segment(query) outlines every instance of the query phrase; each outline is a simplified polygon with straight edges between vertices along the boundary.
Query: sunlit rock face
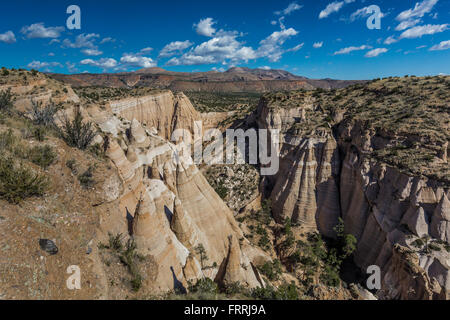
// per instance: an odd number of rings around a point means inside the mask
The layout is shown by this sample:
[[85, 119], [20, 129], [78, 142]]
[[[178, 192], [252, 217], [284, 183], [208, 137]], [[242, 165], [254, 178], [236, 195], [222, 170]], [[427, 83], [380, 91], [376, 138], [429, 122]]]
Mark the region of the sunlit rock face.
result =
[[450, 290], [450, 254], [441, 245], [441, 250], [426, 249], [422, 242], [449, 244], [449, 188], [441, 182], [425, 177], [413, 176], [403, 173], [398, 169], [384, 165], [366, 156], [382, 142], [375, 131], [367, 130], [358, 122], [346, 122], [342, 114], [334, 127], [314, 129], [307, 134], [295, 132], [295, 124], [304, 129], [317, 123], [315, 113], [308, 112], [311, 119], [304, 115], [310, 110], [320, 113], [318, 108], [306, 100], [287, 107], [276, 101], [262, 101], [257, 112], [257, 121], [259, 128], [280, 130], [280, 172], [266, 180], [273, 206], [273, 213], [276, 220], [281, 223], [287, 218], [313, 232], [319, 232], [327, 237], [335, 237], [334, 229], [340, 217], [344, 220], [346, 232], [353, 234], [359, 240], [353, 261], [364, 271], [371, 265], [380, 266], [382, 274], [382, 288], [379, 292], [379, 297], [387, 299], [448, 299]]
[[[174, 96], [170, 93], [122, 101], [110, 104], [116, 116], [91, 111], [99, 126], [110, 138], [107, 154], [117, 168], [125, 189], [119, 198], [119, 209], [123, 220], [130, 219], [130, 234], [136, 241], [139, 252], [145, 256], [151, 256], [158, 267], [154, 290], [161, 292], [173, 290], [175, 282], [187, 288], [187, 281], [198, 280], [205, 276], [222, 283], [227, 283], [232, 280], [251, 288], [264, 285], [253, 266], [253, 259], [261, 260], [262, 251], [252, 246], [244, 236], [235, 220], [231, 211], [215, 192], [193, 162], [189, 154], [185, 154], [167, 139], [175, 129], [184, 127], [193, 132], [193, 125], [189, 126], [196, 118], [196, 113], [188, 99], [182, 94]], [[205, 250], [207, 259], [202, 259], [197, 249], [201, 245]], [[270, 260], [269, 256], [262, 259]]]

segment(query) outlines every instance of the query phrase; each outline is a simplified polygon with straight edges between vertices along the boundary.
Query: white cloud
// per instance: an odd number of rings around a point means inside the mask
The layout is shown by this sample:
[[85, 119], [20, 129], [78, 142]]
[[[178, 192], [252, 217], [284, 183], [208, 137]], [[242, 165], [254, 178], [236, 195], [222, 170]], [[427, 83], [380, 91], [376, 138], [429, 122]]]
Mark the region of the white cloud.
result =
[[145, 57], [139, 54], [124, 54], [120, 60], [120, 62], [122, 65], [122, 67], [132, 67], [149, 68], [154, 67], [157, 65], [155, 61], [149, 57]]
[[196, 27], [196, 32], [200, 35], [206, 36], [211, 38], [216, 31], [216, 29], [212, 26], [217, 22], [214, 22], [212, 18], [204, 18], [206, 19], [201, 19], [199, 23], [198, 24], [194, 24], [195, 29]]
[[77, 70], [76, 65], [75, 63], [67, 62], [66, 61], [66, 66], [69, 72], [73, 73], [78, 72], [78, 68]]
[[340, 11], [341, 8], [346, 4], [354, 2], [356, 0], [345, 0], [343, 1], [335, 1], [329, 4], [328, 4], [326, 8], [320, 12], [319, 17], [319, 19], [327, 18], [330, 14]]
[[58, 62], [47, 62], [33, 61], [27, 65], [28, 68], [45, 71], [50, 71], [50, 68], [53, 67], [62, 67], [62, 65]]
[[398, 42], [398, 40], [393, 36], [391, 36], [387, 38], [384, 42], [384, 44], [388, 45]]
[[[351, 14], [350, 17], [350, 21], [352, 22], [358, 19], [366, 18], [367, 17], [374, 13], [371, 11], [369, 11], [369, 6], [368, 6], [360, 9], [359, 9]], [[386, 15], [383, 13], [381, 13], [381, 18], [384, 18]]]
[[[299, 51], [304, 44], [300, 44], [290, 49], [281, 48], [287, 39], [298, 34], [298, 32], [292, 28], [286, 29], [281, 27], [281, 30], [274, 32], [266, 38], [260, 41], [258, 49], [254, 49], [238, 39], [238, 38], [244, 35], [236, 31], [215, 30], [211, 39], [192, 48], [180, 56], [174, 57], [165, 64], [169, 66], [180, 65], [193, 65], [214, 64], [219, 63], [230, 66], [251, 60], [261, 58], [267, 58], [271, 61], [279, 61], [285, 52]], [[166, 56], [180, 53], [193, 44], [188, 41], [171, 43], [162, 50], [160, 56]], [[204, 35], [213, 33], [209, 32]]]
[[95, 45], [95, 39], [101, 37], [97, 34], [93, 33], [89, 34], [83, 34], [85, 33], [78, 35], [75, 40], [75, 42], [71, 42], [68, 38], [63, 41], [63, 45], [64, 47], [73, 48], [86, 48], [95, 49], [99, 48]]
[[304, 44], [305, 43], [302, 43], [294, 47], [287, 50], [285, 51], [288, 52], [295, 52], [303, 48]]
[[185, 41], [178, 41], [172, 42], [165, 46], [161, 51], [159, 55], [161, 57], [169, 57], [177, 54], [182, 53], [182, 51], [192, 46], [194, 44], [188, 40]]
[[414, 18], [421, 18], [427, 13], [431, 11], [438, 1], [439, 0], [424, 0], [421, 2], [416, 3], [414, 8], [406, 10], [400, 13], [396, 18], [396, 20], [401, 21], [410, 20]]
[[61, 33], [65, 31], [65, 27], [45, 27], [44, 23], [37, 23], [29, 26], [25, 26], [21, 29], [21, 33], [25, 35], [28, 39], [41, 38], [57, 38], [61, 36]]
[[139, 51], [144, 54], [149, 53], [154, 50], [152, 49], [154, 48], [148, 47], [144, 48]]
[[435, 51], [446, 50], [450, 49], [450, 40], [446, 40], [448, 41], [443, 41], [436, 45], [432, 46], [429, 50], [431, 51]]
[[104, 69], [109, 69], [117, 67], [118, 63], [115, 59], [111, 58], [102, 58], [98, 60], [86, 59], [81, 61], [80, 63], [83, 65], [87, 65], [97, 67]]
[[416, 25], [420, 23], [421, 23], [421, 19], [415, 19], [413, 20], [406, 20], [401, 22], [395, 29], [397, 31], [401, 31], [407, 29]]
[[102, 39], [100, 43], [101, 44], [107, 43], [111, 42], [112, 43], [116, 41], [115, 39], [110, 37], [105, 37], [107, 38]]
[[16, 41], [15, 35], [12, 31], [8, 31], [0, 35], [0, 41], [3, 42], [10, 44], [15, 43]]
[[316, 48], [321, 48], [323, 46], [323, 42], [317, 42], [313, 44], [313, 47]]
[[366, 53], [365, 57], [369, 58], [376, 57], [379, 55], [388, 51], [388, 49], [384, 48], [376, 48], [378, 49], [374, 49]]
[[263, 67], [259, 67], [258, 69], [265, 70], [271, 70], [271, 67], [267, 66], [261, 66]]
[[98, 56], [103, 54], [103, 52], [97, 49], [85, 49], [81, 51], [84, 54], [90, 56]]
[[341, 49], [340, 50], [335, 52], [334, 55], [337, 55], [348, 54], [354, 51], [357, 51], [370, 49], [373, 47], [366, 45], [362, 45], [358, 47], [353, 46], [349, 47], [348, 47]]
[[417, 26], [407, 30], [402, 33], [399, 38], [401, 39], [408, 38], [408, 39], [419, 38], [423, 36], [424, 35], [430, 35], [442, 32], [448, 29], [448, 24], [434, 25], [432, 25], [428, 24], [430, 25]]
[[271, 62], [276, 62], [280, 60], [284, 51], [281, 47], [287, 39], [298, 34], [298, 31], [292, 28], [274, 32], [269, 36], [261, 41], [260, 42], [260, 46], [257, 51], [257, 57], [267, 57]]
[[173, 58], [167, 62], [167, 65], [195, 65], [219, 63], [236, 63], [257, 58], [255, 51], [250, 47], [245, 47], [242, 43], [237, 40], [237, 33], [229, 33], [221, 36], [217, 36], [195, 47], [178, 58]]
[[304, 5], [299, 5], [295, 2], [292, 3], [288, 5], [290, 6], [281, 11], [276, 11], [275, 14], [278, 15], [288, 15], [297, 10], [300, 10], [303, 6]]

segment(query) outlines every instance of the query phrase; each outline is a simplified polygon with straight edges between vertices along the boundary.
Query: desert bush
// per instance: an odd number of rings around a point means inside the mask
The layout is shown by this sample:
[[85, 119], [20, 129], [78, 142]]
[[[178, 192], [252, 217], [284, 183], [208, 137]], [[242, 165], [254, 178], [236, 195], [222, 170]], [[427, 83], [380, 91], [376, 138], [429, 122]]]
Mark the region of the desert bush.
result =
[[39, 125], [51, 127], [55, 126], [54, 125], [54, 116], [56, 113], [58, 109], [57, 108], [54, 104], [50, 104], [43, 107], [41, 102], [37, 102], [32, 100], [32, 107], [29, 111], [30, 114], [34, 123], [34, 124]]
[[127, 266], [128, 270], [132, 277], [131, 282], [132, 290], [136, 292], [140, 290], [142, 283], [143, 279], [139, 271], [137, 264], [138, 259], [141, 261], [145, 259], [139, 255], [136, 251], [137, 247], [133, 239], [129, 239], [126, 244], [125, 248], [120, 256], [120, 260], [123, 264]]
[[52, 147], [47, 145], [43, 146], [36, 146], [31, 148], [24, 144], [20, 138], [15, 135], [11, 129], [7, 131], [0, 133], [0, 150], [8, 152], [11, 155], [32, 162], [37, 165], [41, 166], [43, 169], [47, 169], [56, 159], [57, 155]]
[[35, 196], [43, 196], [48, 188], [49, 184], [48, 178], [45, 176], [35, 172], [24, 164], [22, 163], [16, 164], [13, 158], [9, 157], [0, 157], [0, 198], [4, 199], [11, 203], [16, 204], [27, 198]]
[[214, 295], [218, 293], [219, 291], [217, 284], [212, 280], [208, 278], [203, 278], [199, 280], [198, 280], [195, 285], [190, 284], [189, 287], [189, 292], [194, 293], [200, 293], [208, 295]]
[[275, 260], [272, 262], [267, 262], [259, 268], [260, 272], [267, 277], [270, 281], [278, 280], [282, 272], [281, 268], [281, 264], [279, 260]]
[[69, 159], [71, 160], [67, 160], [66, 165], [71, 171], [74, 175], [77, 175], [78, 174], [78, 170], [76, 160], [74, 159]]
[[32, 148], [28, 151], [28, 159], [35, 164], [38, 165], [44, 169], [46, 169], [56, 160], [57, 156], [52, 147], [47, 145], [43, 146], [36, 146]]
[[80, 183], [83, 187], [87, 189], [92, 187], [95, 183], [95, 181], [93, 177], [95, 168], [92, 166], [90, 166], [84, 173], [78, 176], [78, 179]]
[[0, 111], [5, 112], [10, 112], [13, 106], [13, 96], [11, 92], [11, 89], [8, 89], [8, 90], [0, 92]]
[[79, 148], [77, 149], [83, 150], [87, 149], [93, 140], [95, 136], [95, 131], [91, 122], [84, 122], [83, 117], [79, 108], [77, 108], [74, 115], [74, 120], [69, 120], [66, 116], [61, 127], [60, 134], [62, 138], [69, 146]]
[[289, 284], [284, 283], [277, 289], [270, 285], [268, 285], [264, 288], [259, 287], [251, 290], [251, 294], [252, 298], [262, 300], [298, 300], [299, 298], [298, 292], [296, 287], [293, 282]]

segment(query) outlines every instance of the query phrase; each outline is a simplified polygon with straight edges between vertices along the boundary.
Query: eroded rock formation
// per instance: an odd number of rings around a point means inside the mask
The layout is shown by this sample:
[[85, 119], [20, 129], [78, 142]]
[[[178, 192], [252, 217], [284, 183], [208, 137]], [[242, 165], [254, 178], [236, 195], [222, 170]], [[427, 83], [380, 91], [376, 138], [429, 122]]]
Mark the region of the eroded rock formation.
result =
[[273, 205], [274, 216], [281, 223], [286, 217], [312, 231], [317, 231], [328, 237], [334, 237], [333, 229], [340, 217], [344, 220], [346, 232], [353, 234], [359, 240], [353, 261], [364, 271], [368, 266], [378, 265], [382, 272], [382, 289], [379, 293], [379, 298], [392, 299], [445, 299], [450, 297], [450, 253], [442, 247], [435, 249], [439, 243], [449, 245], [449, 186], [444, 182], [431, 178], [404, 173], [369, 156], [373, 150], [389, 143], [389, 134], [364, 129], [364, 123], [346, 120], [341, 112], [333, 128], [321, 118], [322, 111], [308, 98], [287, 107], [283, 101], [263, 99], [258, 109], [258, 127], [271, 130], [280, 129], [280, 170], [277, 175], [267, 178], [266, 182]]

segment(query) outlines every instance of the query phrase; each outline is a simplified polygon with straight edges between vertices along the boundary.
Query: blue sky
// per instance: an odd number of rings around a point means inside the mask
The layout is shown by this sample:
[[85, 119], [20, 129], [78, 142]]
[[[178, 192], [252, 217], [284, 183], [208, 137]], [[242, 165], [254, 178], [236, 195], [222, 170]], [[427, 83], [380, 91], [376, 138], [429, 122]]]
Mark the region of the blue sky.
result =
[[[174, 71], [222, 71], [234, 66], [281, 69], [312, 78], [365, 79], [388, 76], [450, 74], [450, 0], [301, 0], [295, 1], [243, 0], [212, 1], [196, 0], [149, 1], [137, 0], [118, 1], [46, 0], [39, 1], [17, 0], [2, 3], [0, 26], [0, 65], [11, 68], [24, 68], [63, 73], [93, 73], [129, 71], [155, 66]], [[74, 4], [81, 8], [81, 30], [70, 30], [66, 27], [67, 7]], [[376, 4], [382, 11], [381, 29], [368, 29], [366, 22], [370, 15], [367, 8]]]

